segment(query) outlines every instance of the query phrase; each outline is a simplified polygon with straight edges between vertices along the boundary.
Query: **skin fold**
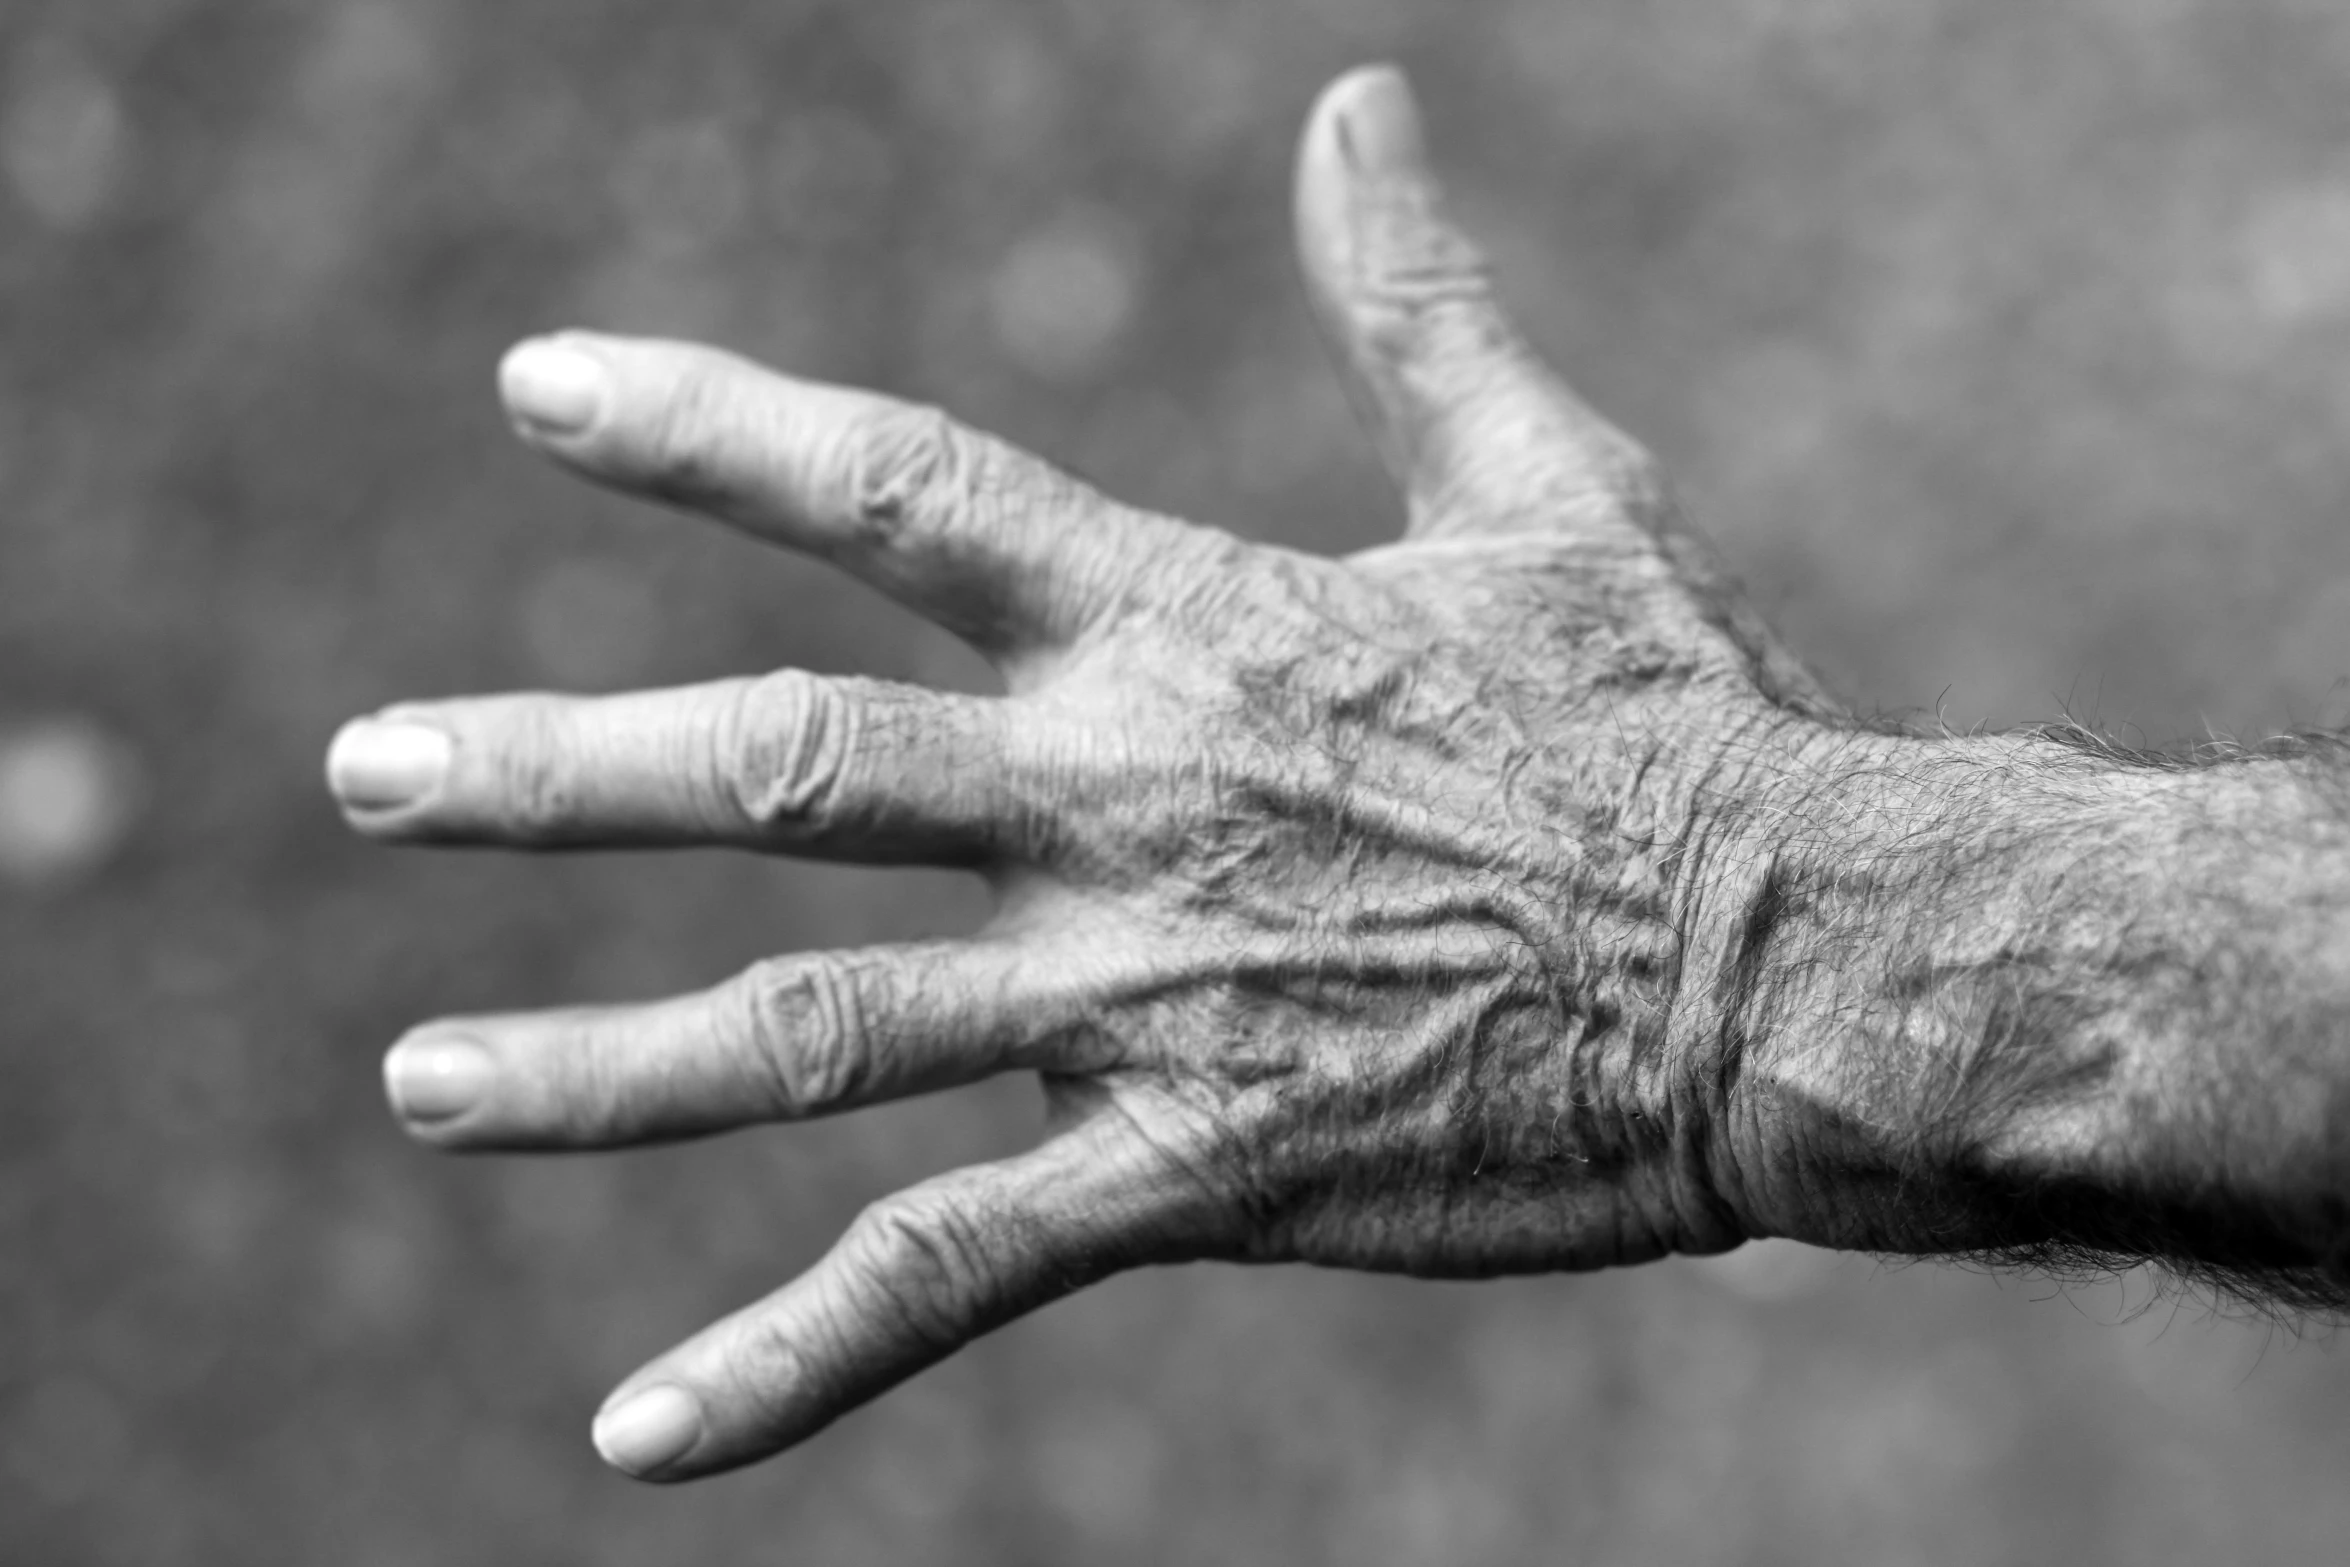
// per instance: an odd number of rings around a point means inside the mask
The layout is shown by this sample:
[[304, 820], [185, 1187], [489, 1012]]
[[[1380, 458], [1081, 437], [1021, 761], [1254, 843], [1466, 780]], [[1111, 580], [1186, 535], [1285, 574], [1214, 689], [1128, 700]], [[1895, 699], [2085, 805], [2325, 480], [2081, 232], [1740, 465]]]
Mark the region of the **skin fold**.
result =
[[1314, 110], [1300, 153], [1296, 216], [1312, 302], [1410, 508], [1406, 539], [1344, 559], [1310, 557], [1125, 507], [935, 411], [790, 379], [697, 346], [571, 333], [518, 347], [501, 374], [519, 434], [578, 474], [824, 557], [957, 631], [1002, 669], [1006, 694], [979, 698], [793, 670], [693, 689], [592, 698], [529, 694], [399, 706], [345, 729], [328, 770], [353, 825], [385, 841], [543, 847], [687, 844], [974, 869], [995, 889], [996, 913], [971, 939], [776, 957], [708, 993], [636, 1006], [439, 1020], [412, 1032], [386, 1062], [393, 1103], [418, 1137], [449, 1149], [609, 1148], [830, 1113], [1013, 1070], [1039, 1074], [1050, 1111], [1038, 1148], [882, 1199], [807, 1274], [646, 1366], [604, 1408], [596, 1438], [612, 1463], [648, 1479], [689, 1479], [769, 1455], [1001, 1322], [1119, 1269], [1188, 1259], [1282, 1260], [1449, 1276], [1619, 1265], [1776, 1235], [1881, 1251], [2157, 1258], [2287, 1300], [2332, 1300], [2342, 1276], [2341, 1028], [2350, 864], [2338, 764], [2320, 742], [2184, 767], [2055, 736], [1900, 735], [1846, 716], [1753, 615], [1642, 454], [1535, 360], [1497, 307], [1479, 253], [1447, 220], [1402, 78], [1377, 68], [1339, 80]]

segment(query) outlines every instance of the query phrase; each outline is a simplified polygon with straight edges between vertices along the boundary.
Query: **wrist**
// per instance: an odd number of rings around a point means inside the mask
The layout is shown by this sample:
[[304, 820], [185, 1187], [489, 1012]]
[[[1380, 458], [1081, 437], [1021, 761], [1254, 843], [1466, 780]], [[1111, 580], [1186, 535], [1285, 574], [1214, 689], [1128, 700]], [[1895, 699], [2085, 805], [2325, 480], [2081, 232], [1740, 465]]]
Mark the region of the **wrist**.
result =
[[2334, 759], [2241, 758], [2199, 768], [2154, 765], [2033, 735], [1967, 740], [1895, 740], [1849, 753], [1760, 850], [1734, 919], [1757, 931], [1721, 1007], [1724, 1159], [1746, 1230], [1855, 1249], [2159, 1260], [2254, 1292], [2292, 1299], [2338, 1299], [2345, 1272], [2350, 1159], [2333, 1124], [2350, 1060], [2350, 816]]
[[2073, 1090], [2098, 1073], [2102, 1048], [2070, 1006], [2068, 944], [2094, 937], [2056, 912], [2098, 834], [2087, 823], [2111, 808], [2109, 767], [2036, 737], [1923, 738], [1818, 730], [1791, 750], [1721, 887], [1707, 1010], [1716, 1033], [1711, 1066], [1719, 1081], [1721, 1182], [1747, 1231], [1845, 1248], [1920, 1253], [2000, 1249], [2034, 1242], [2013, 1211], [1983, 1198], [1988, 1185], [2025, 1184], [2085, 1135]]
[[[1901, 815], [1886, 797], [1888, 781], [1918, 775], [1915, 739], [1788, 718], [1742, 732], [1677, 808], [1696, 829], [1678, 841], [1681, 944], [1670, 1033], [1673, 1068], [1643, 1113], [1674, 1129], [1675, 1165], [1669, 1193], [1679, 1251], [1717, 1251], [1746, 1239], [1786, 1235], [1825, 1245], [1881, 1245], [1858, 1237], [1872, 1159], [1865, 1149], [1843, 1147], [1871, 1113], [1849, 1006], [1856, 978], [1880, 965], [1887, 928], [1919, 900], [1918, 875], [1897, 868], [1875, 837]], [[1914, 813], [1903, 826], [1907, 854], [1929, 856]]]

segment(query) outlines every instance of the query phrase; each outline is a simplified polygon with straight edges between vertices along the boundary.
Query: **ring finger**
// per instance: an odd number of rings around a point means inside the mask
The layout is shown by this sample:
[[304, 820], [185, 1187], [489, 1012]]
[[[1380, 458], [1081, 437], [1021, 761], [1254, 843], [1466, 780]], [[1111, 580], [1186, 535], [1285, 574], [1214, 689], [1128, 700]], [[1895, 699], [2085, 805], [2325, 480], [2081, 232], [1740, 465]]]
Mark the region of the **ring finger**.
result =
[[387, 1092], [409, 1130], [428, 1141], [459, 1149], [575, 1149], [612, 1147], [702, 1135], [766, 1121], [802, 1119], [957, 1085], [1015, 1068], [1081, 1069], [1088, 1032], [1080, 1027], [1100, 980], [1063, 956], [1047, 957], [1029, 943], [1001, 939], [911, 944], [799, 955], [765, 962], [706, 992], [644, 1004], [459, 1018], [424, 1025], [395, 1046], [385, 1061]]

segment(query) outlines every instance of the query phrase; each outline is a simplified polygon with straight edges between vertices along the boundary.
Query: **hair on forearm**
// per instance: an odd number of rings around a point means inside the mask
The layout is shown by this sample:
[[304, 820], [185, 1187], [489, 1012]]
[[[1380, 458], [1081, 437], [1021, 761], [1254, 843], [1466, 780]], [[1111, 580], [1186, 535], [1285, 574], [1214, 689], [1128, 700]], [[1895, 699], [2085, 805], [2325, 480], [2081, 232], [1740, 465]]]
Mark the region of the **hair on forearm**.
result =
[[1859, 837], [1895, 847], [1764, 880], [1742, 961], [1749, 1026], [1835, 1043], [1809, 1052], [1803, 1143], [1827, 1151], [1855, 1213], [1835, 1222], [1862, 1249], [1962, 1255], [2072, 1274], [2150, 1261], [2244, 1301], [2329, 1313], [2350, 1308], [2350, 745], [2334, 735], [2298, 734], [2251, 746], [2216, 741], [2184, 754], [2135, 751], [2071, 723], [1981, 747], [1952, 738], [1897, 752], [1861, 790], [1876, 818]]

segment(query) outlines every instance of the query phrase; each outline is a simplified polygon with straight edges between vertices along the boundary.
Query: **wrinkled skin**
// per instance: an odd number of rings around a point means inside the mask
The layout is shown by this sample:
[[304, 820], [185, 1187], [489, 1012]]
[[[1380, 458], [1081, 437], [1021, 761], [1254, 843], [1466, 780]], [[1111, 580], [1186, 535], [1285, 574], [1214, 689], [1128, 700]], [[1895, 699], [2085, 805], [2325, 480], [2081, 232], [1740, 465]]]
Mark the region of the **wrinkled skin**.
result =
[[1185, 1171], [1208, 1200], [1210, 1252], [1446, 1275], [1589, 1266], [1732, 1244], [1743, 1235], [1713, 1199], [1705, 1171], [1712, 1113], [1693, 1080], [1710, 1042], [1676, 1035], [1676, 988], [1716, 823], [1704, 797], [1744, 779], [1751, 745], [1794, 725], [1758, 695], [1738, 645], [1690, 616], [1684, 590], [1643, 551], [1622, 560], [1565, 540], [1407, 546], [1337, 563], [1248, 551], [1199, 572], [1236, 578], [1215, 598], [1140, 613], [1038, 696], [1068, 717], [1073, 769], [1046, 877], [1019, 880], [1010, 915], [1093, 951], [1109, 970], [1071, 1024], [1093, 1069], [1063, 1090], [1064, 1114], [1080, 1118], [1100, 1097]]
[[999, 663], [1009, 694], [980, 699], [801, 673], [604, 700], [519, 696], [403, 706], [345, 731], [329, 769], [354, 823], [385, 839], [543, 846], [720, 842], [841, 859], [970, 865], [998, 890], [998, 913], [972, 940], [779, 958], [706, 995], [634, 1007], [447, 1020], [412, 1033], [387, 1065], [394, 1101], [417, 1135], [450, 1148], [608, 1147], [825, 1113], [1018, 1068], [1042, 1074], [1052, 1113], [1041, 1147], [883, 1199], [804, 1277], [641, 1370], [605, 1410], [598, 1441], [615, 1464], [650, 1478], [688, 1478], [770, 1454], [997, 1323], [1121, 1267], [1192, 1258], [1287, 1260], [1445, 1275], [1596, 1266], [1726, 1247], [1774, 1228], [1740, 1171], [1776, 1156], [1733, 1099], [1739, 929], [1770, 855], [1762, 831], [1813, 787], [1803, 759], [1853, 742], [1675, 519], [1646, 458], [1535, 363], [1493, 304], [1477, 254], [1445, 220], [1401, 79], [1374, 70], [1336, 84], [1309, 123], [1298, 170], [1301, 246], [1312, 297], [1411, 506], [1408, 539], [1343, 560], [1312, 558], [1118, 506], [1028, 457], [917, 408], [782, 378], [703, 348], [573, 334], [516, 351], [504, 387], [523, 437], [578, 472], [823, 556], [941, 620]]

